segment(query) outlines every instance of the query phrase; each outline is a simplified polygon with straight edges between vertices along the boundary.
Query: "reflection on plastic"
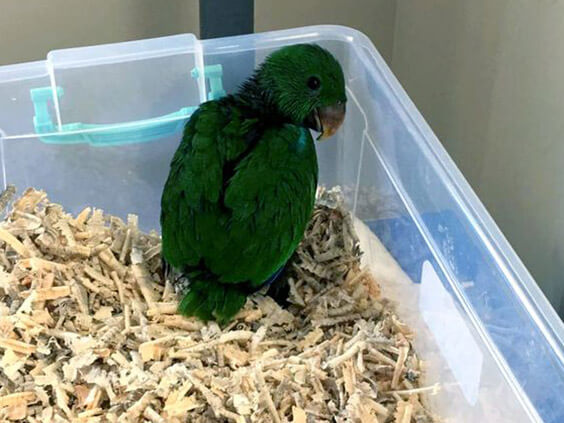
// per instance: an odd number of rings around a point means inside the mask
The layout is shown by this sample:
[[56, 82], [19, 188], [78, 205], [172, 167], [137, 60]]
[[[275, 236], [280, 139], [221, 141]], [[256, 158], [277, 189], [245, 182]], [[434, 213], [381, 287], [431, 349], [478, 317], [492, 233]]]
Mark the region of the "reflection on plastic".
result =
[[441, 350], [441, 354], [447, 362], [459, 385], [466, 399], [471, 405], [475, 404], [478, 398], [483, 359], [482, 353], [450, 296], [443, 286], [441, 281], [430, 262], [425, 260], [422, 267], [422, 284], [419, 304], [423, 319], [435, 338], [437, 344]]

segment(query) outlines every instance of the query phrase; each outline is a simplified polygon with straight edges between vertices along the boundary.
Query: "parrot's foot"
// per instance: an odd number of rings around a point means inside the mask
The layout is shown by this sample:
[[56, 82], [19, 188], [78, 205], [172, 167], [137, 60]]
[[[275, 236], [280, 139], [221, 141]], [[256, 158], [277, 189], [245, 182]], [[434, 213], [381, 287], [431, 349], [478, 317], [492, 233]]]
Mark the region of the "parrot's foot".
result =
[[189, 289], [190, 285], [190, 281], [188, 277], [185, 275], [179, 275], [178, 277], [171, 281], [172, 285], [174, 288], [176, 294], [179, 295], [183, 295], [187, 293]]
[[164, 281], [168, 280], [174, 289], [177, 295], [184, 295], [188, 291], [190, 284], [190, 279], [187, 273], [178, 270], [174, 268], [163, 258], [161, 260], [161, 276]]
[[185, 316], [193, 316], [205, 321], [216, 320], [220, 325], [224, 325], [230, 322], [244, 305], [246, 301], [247, 295], [240, 287], [234, 284], [228, 284], [220, 283], [212, 279], [206, 280], [193, 280], [191, 281], [185, 294], [178, 307], [178, 312]]

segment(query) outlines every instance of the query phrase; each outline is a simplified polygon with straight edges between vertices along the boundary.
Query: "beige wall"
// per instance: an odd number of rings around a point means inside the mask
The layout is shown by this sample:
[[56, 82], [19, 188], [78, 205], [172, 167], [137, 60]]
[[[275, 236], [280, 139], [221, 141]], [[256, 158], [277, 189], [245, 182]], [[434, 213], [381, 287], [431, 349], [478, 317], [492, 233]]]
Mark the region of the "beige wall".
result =
[[350, 26], [360, 30], [369, 36], [385, 59], [390, 62], [393, 45], [394, 20], [396, 0], [354, 0], [348, 3], [342, 0], [255, 0], [255, 31], [262, 31], [295, 27], [318, 24], [336, 24]]
[[[36, 0], [0, 0], [0, 65], [43, 59], [48, 51], [55, 49], [132, 40], [188, 32], [199, 34], [199, 0]], [[317, 24], [340, 24], [355, 27], [370, 36], [386, 59], [391, 59], [394, 27], [395, 0], [355, 0], [354, 6], [343, 9], [341, 1], [314, 0], [295, 1], [257, 0], [255, 7], [255, 30], [259, 31]]]
[[421, 2], [398, 0], [392, 67], [405, 88], [431, 125], [554, 306], [564, 316], [564, 47], [563, 2], [547, 1], [437, 0]]
[[162, 36], [186, 32], [199, 33], [199, 0], [168, 0], [164, 1], [144, 0], [0, 0], [0, 65], [44, 59], [48, 51], [54, 49], [124, 41]]

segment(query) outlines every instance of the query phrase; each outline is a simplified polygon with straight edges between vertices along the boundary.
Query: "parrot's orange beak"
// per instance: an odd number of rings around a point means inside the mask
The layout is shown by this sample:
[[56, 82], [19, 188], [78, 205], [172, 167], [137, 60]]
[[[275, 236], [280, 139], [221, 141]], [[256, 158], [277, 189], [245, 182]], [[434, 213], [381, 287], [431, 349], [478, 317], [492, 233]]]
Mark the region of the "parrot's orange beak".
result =
[[307, 126], [320, 133], [318, 140], [326, 139], [334, 135], [343, 123], [346, 112], [345, 102], [340, 101], [332, 105], [316, 108], [308, 118], [307, 121]]

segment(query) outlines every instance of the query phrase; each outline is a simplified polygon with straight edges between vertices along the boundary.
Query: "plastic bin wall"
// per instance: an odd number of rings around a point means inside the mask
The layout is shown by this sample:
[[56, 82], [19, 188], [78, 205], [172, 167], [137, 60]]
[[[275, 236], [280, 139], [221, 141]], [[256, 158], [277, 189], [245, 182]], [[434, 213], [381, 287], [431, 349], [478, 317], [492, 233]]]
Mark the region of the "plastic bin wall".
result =
[[[203, 41], [187, 35], [115, 45], [51, 52], [46, 61], [0, 68], [0, 111], [2, 182], [45, 189], [53, 199], [74, 213], [91, 204], [123, 217], [136, 212], [144, 229], [158, 228], [160, 194], [171, 157], [179, 141], [180, 132], [148, 142], [100, 147], [84, 144], [46, 144], [35, 135], [30, 89], [49, 86], [55, 95], [58, 86], [65, 94], [49, 106], [57, 128], [72, 122], [113, 125], [165, 115], [184, 107], [196, 106], [207, 98], [209, 87], [204, 79], [190, 77], [191, 69], [221, 63], [224, 73], [224, 87], [232, 92], [270, 52], [289, 43], [316, 42], [333, 52], [342, 64], [346, 75], [348, 102], [345, 125], [335, 138], [318, 145], [321, 184], [341, 186], [354, 213], [377, 235], [402, 268], [403, 276], [393, 281], [383, 280], [384, 292], [397, 302], [400, 314], [416, 331], [415, 345], [428, 366], [426, 384], [441, 383], [441, 394], [430, 398], [439, 414], [456, 422], [543, 422], [558, 423], [564, 422], [564, 360], [562, 323], [368, 39], [354, 29], [332, 26], [320, 26]], [[367, 258], [371, 256], [370, 245], [365, 245]]]

